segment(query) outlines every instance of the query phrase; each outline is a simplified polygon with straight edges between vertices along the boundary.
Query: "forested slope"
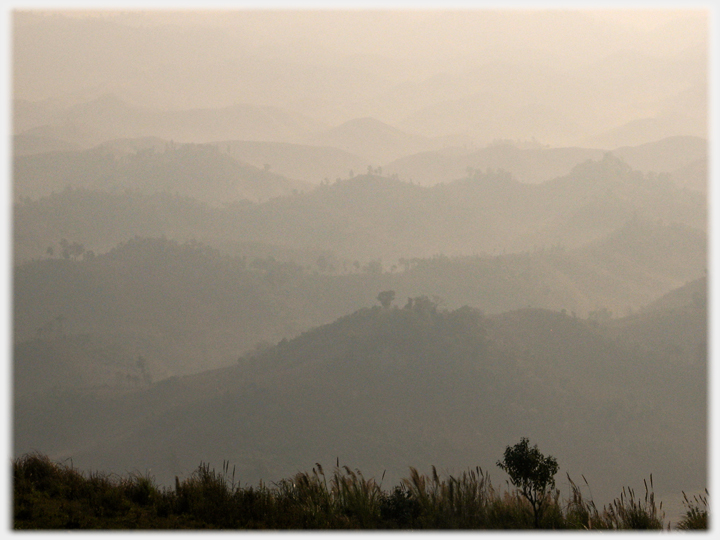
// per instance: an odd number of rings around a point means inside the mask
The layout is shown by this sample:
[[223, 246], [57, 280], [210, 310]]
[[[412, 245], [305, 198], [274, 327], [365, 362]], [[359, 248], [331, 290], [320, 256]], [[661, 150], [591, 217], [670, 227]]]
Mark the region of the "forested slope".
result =
[[[643, 315], [644, 334], [634, 337], [644, 348], [627, 341], [639, 318], [620, 319], [612, 326], [546, 310], [523, 310], [485, 317], [476, 309], [443, 310], [426, 297], [415, 297], [403, 307], [368, 307], [244, 358], [233, 367], [162, 381], [140, 390], [119, 394], [100, 388], [74, 392], [59, 390], [39, 397], [17, 399], [15, 453], [42, 447], [50, 456], [72, 455], [76, 466], [121, 471], [145, 466], [162, 482], [171, 482], [174, 475], [186, 474], [201, 461], [234, 463], [243, 482], [280, 477], [317, 462], [332, 464], [336, 457], [378, 477], [386, 468], [389, 482], [405, 474], [408, 462], [424, 468], [434, 464], [452, 471], [474, 463], [490, 469], [494, 463], [477, 463], [484, 456], [498, 456], [507, 442], [526, 435], [554, 454], [572, 476], [586, 475], [598, 503], [613, 495], [618, 484], [636, 484], [653, 473], [657, 491], [666, 493], [703, 488], [705, 476], [705, 356], [693, 356], [691, 371], [685, 359], [660, 355], [660, 344], [646, 335], [661, 335], [666, 327], [656, 318]], [[704, 307], [690, 303], [683, 312], [664, 312], [665, 318], [696, 317], [699, 323], [706, 319]], [[703, 339], [679, 324], [678, 337], [699, 346]]]

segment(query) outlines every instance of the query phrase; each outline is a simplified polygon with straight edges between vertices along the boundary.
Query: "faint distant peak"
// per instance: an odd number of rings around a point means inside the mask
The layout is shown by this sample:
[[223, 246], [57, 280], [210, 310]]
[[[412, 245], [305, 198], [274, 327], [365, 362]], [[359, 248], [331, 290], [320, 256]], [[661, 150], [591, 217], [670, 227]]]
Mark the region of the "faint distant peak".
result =
[[113, 93], [106, 93], [92, 100], [74, 106], [70, 108], [70, 112], [89, 112], [112, 111], [127, 111], [133, 108]]
[[613, 152], [627, 150], [633, 148], [648, 148], [667, 149], [681, 147], [685, 148], [706, 149], [708, 142], [706, 138], [690, 135], [678, 135], [676, 136], [670, 136], [659, 140], [632, 146], [623, 146], [615, 149]]
[[394, 134], [410, 136], [410, 134], [399, 129], [393, 126], [371, 117], [363, 117], [349, 120], [332, 129], [331, 131], [371, 130], [377, 131], [381, 131]]

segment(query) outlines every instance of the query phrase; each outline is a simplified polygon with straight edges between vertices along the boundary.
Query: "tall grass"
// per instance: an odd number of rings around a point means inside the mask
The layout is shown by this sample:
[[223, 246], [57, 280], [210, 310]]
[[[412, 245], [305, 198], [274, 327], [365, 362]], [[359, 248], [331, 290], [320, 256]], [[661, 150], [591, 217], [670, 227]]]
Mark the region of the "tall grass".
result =
[[683, 503], [686, 509], [684, 515], [678, 524], [677, 528], [681, 530], [699, 530], [708, 529], [708, 492], [706, 488], [704, 495], [694, 495], [692, 500], [689, 499], [683, 490]]
[[[487, 472], [477, 468], [441, 478], [434, 467], [428, 476], [410, 467], [409, 476], [386, 492], [374, 478], [366, 479], [360, 471], [338, 466], [327, 475], [319, 463], [309, 472], [301, 472], [268, 486], [261, 482], [256, 486], [241, 486], [226, 461], [218, 472], [203, 462], [187, 480], [176, 479], [174, 488], [158, 488], [150, 476], [130, 475], [126, 478], [96, 473], [85, 475], [70, 466], [53, 462], [41, 454], [29, 454], [13, 461], [14, 501], [14, 529], [201, 529], [205, 528], [246, 529], [526, 529], [535, 527], [532, 508], [526, 499], [508, 485], [503, 490], [493, 485]], [[652, 484], [645, 483], [645, 496], [639, 499], [631, 488], [624, 488], [618, 498], [600, 510], [568, 476], [570, 491], [568, 500], [561, 500], [559, 489], [548, 493], [540, 529], [663, 529], [662, 503], [656, 507]], [[690, 498], [685, 495], [686, 512], [677, 529], [707, 528], [707, 505], [708, 493]]]

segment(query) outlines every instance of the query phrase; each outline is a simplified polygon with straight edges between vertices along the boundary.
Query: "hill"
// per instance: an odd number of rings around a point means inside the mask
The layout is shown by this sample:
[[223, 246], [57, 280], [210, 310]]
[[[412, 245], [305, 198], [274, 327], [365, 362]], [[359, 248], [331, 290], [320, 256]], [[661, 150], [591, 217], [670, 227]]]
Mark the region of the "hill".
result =
[[488, 171], [450, 184], [424, 188], [388, 178], [366, 175], [320, 188], [298, 197], [277, 199], [248, 209], [242, 224], [254, 240], [274, 244], [280, 239], [289, 245], [331, 250], [340, 258], [366, 260], [376, 258], [394, 261], [400, 258], [427, 257], [440, 253], [448, 255], [531, 251], [540, 247], [558, 246], [575, 247], [601, 237], [616, 229], [634, 216], [649, 220], [683, 223], [701, 230], [705, 229], [705, 205], [703, 196], [678, 189], [668, 179], [647, 177], [608, 155], [602, 161], [581, 163], [566, 176], [538, 185], [521, 184], [503, 171]]
[[700, 192], [706, 195], [708, 192], [710, 179], [708, 171], [708, 159], [699, 159], [688, 164], [672, 172], [671, 175], [673, 182], [682, 187]]
[[[264, 340], [276, 340], [317, 323], [318, 307], [304, 315], [303, 308], [315, 298], [312, 279], [305, 278], [301, 266], [271, 260], [249, 260], [224, 256], [207, 247], [194, 243], [179, 244], [168, 240], [135, 238], [104, 254], [65, 259], [60, 255], [16, 267], [14, 275], [15, 308], [14, 315], [15, 343], [22, 348], [25, 341], [39, 342], [19, 351], [40, 366], [48, 347], [64, 351], [71, 345], [79, 357], [90, 355], [95, 363], [104, 364], [97, 343], [112, 343], [106, 349], [112, 351], [113, 364], [123, 365], [141, 355], [149, 360], [148, 370], [154, 379], [231, 364], [242, 353]], [[103, 378], [114, 377], [116, 368], [110, 365]], [[82, 360], [78, 357], [75, 372], [84, 369]], [[47, 359], [48, 364], [63, 361], [59, 356]], [[44, 388], [38, 379], [34, 388], [39, 391]], [[289, 296], [295, 286], [300, 292]]]
[[[424, 152], [404, 157], [384, 165], [384, 171], [388, 174], [396, 174], [405, 180], [412, 180], [423, 185], [432, 185], [442, 182], [448, 182], [472, 175], [473, 170], [500, 169], [508, 171], [520, 182], [533, 184], [545, 182], [569, 174], [574, 167], [588, 160], [599, 161], [607, 151], [601, 149], [570, 147], [564, 148], [534, 147], [526, 147], [510, 141], [499, 141], [484, 148], [472, 151], [456, 148]], [[614, 149], [610, 152], [639, 172], [670, 173], [677, 184], [697, 189], [699, 182], [706, 182], [707, 170], [694, 170], [707, 161], [707, 141], [699, 137], [684, 137], [678, 136], [636, 146], [628, 146]], [[692, 172], [684, 170], [693, 167]], [[692, 175], [692, 180], [685, 178]]]
[[292, 142], [318, 146], [327, 146], [334, 147], [353, 154], [363, 156], [370, 161], [366, 165], [378, 166], [403, 156], [431, 149], [436, 143], [432, 139], [404, 132], [392, 126], [371, 117], [352, 119], [330, 129], [300, 136], [294, 138]]
[[54, 123], [60, 121], [63, 111], [70, 105], [66, 103], [59, 103], [57, 99], [47, 99], [40, 101], [35, 101], [14, 98], [12, 101], [12, 127], [14, 136], [33, 128]]
[[[657, 139], [658, 137], [671, 138], [681, 134], [685, 137], [707, 139], [708, 135], [707, 128], [707, 112], [703, 111], [693, 118], [682, 114], [664, 115], [635, 119], [617, 127], [595, 136], [581, 141], [585, 145], [613, 148], [646, 144]], [[707, 101], [706, 97], [700, 102], [703, 107]]]
[[695, 305], [700, 306], [704, 301], [703, 299], [707, 297], [707, 289], [708, 285], [707, 274], [703, 277], [690, 281], [683, 286], [673, 290], [645, 306], [644, 311], [669, 310], [684, 307], [682, 306]]
[[512, 174], [519, 182], [533, 184], [544, 182], [568, 174], [574, 166], [589, 159], [600, 160], [605, 151], [593, 149], [571, 148], [521, 148], [509, 143], [492, 145], [472, 152], [464, 151], [460, 149], [449, 149], [425, 152], [401, 158], [385, 165], [384, 170], [389, 174], [396, 174], [404, 180], [411, 180], [423, 185], [432, 185], [444, 182], [449, 182], [472, 175], [474, 170], [502, 169]]
[[13, 141], [12, 152], [14, 156], [22, 156], [49, 152], [68, 151], [76, 151], [81, 149], [79, 145], [72, 143], [49, 137], [29, 135], [13, 135]]
[[[164, 235], [182, 241], [192, 237], [218, 247], [255, 243], [289, 251], [332, 253], [336, 259], [351, 265], [381, 259], [388, 268], [398, 264], [400, 259], [425, 258], [441, 253], [450, 255], [517, 253], [552, 247], [574, 248], [605, 236], [633, 218], [681, 224], [702, 231], [706, 230], [706, 199], [704, 194], [676, 187], [668, 177], [639, 173], [609, 154], [601, 160], [578, 164], [568, 175], [537, 185], [522, 184], [503, 171], [475, 172], [472, 177], [428, 188], [377, 175], [363, 175], [259, 203], [240, 202], [212, 210], [190, 202], [175, 203], [169, 198], [118, 193], [108, 194], [78, 190], [58, 193], [35, 201], [22, 199], [15, 207], [15, 251], [19, 258], [44, 256], [47, 246], [64, 237], [84, 244], [86, 249], [105, 250], [134, 235], [149, 236]], [[212, 202], [244, 192], [246, 196], [291, 187], [286, 180], [267, 171], [239, 164], [213, 147], [185, 146], [159, 154], [145, 151], [119, 158], [105, 152], [90, 153], [95, 170], [85, 176], [101, 180], [103, 171], [115, 171], [121, 186], [132, 170], [135, 186], [146, 177], [151, 184], [143, 189], [163, 187], [182, 193], [184, 179], [193, 190], [188, 193]], [[41, 170], [42, 156], [18, 157], [18, 178], [28, 178], [24, 190], [32, 187], [30, 170]], [[44, 174], [58, 180], [57, 170], [72, 170], [78, 156], [63, 154], [42, 158], [56, 165]], [[111, 207], [113, 227], [95, 218]], [[206, 176], [208, 180], [203, 188], [191, 183], [193, 178]], [[62, 166], [56, 161], [61, 158], [70, 161]]]
[[341, 150], [337, 148], [274, 142], [242, 141], [224, 141], [213, 144], [237, 160], [263, 169], [266, 164], [270, 166], [270, 170], [285, 177], [317, 184], [327, 179], [333, 181], [338, 178], [346, 178], [350, 172], [359, 173], [365, 171], [370, 162], [367, 158]]
[[13, 173], [15, 197], [41, 197], [69, 186], [118, 191], [128, 189], [146, 192], [166, 191], [192, 197], [207, 203], [218, 205], [242, 199], [257, 200], [266, 199], [310, 187], [309, 185], [238, 161], [211, 145], [176, 144], [156, 138], [112, 140], [92, 149], [78, 152], [57, 152], [15, 157]]
[[656, 173], [672, 172], [702, 160], [707, 161], [708, 155], [708, 141], [704, 138], [688, 136], [676, 136], [665, 138], [657, 141], [636, 146], [628, 146], [617, 148], [611, 152], [627, 163], [634, 169], [646, 172], [652, 171]]
[[707, 262], [705, 234], [688, 228], [632, 222], [602, 240], [574, 250], [557, 249], [509, 255], [402, 260], [401, 268], [388, 271], [372, 265], [344, 268], [341, 261], [321, 255], [309, 266], [259, 255], [257, 246], [249, 246], [232, 257], [196, 242], [180, 243], [162, 238], [135, 238], [105, 253], [88, 251], [75, 242], [58, 245], [44, 258], [15, 266], [13, 286], [14, 299], [13, 326], [16, 353], [31, 365], [48, 365], [47, 374], [58, 368], [76, 374], [56, 379], [43, 374], [24, 374], [18, 367], [16, 378], [30, 381], [23, 388], [40, 390], [82, 379], [88, 362], [108, 367], [89, 370], [99, 379], [115, 385], [117, 377], [142, 381], [136, 362], [142, 356], [152, 380], [229, 365], [241, 354], [295, 335], [373, 302], [379, 290], [394, 290], [401, 304], [405, 298], [430, 295], [451, 309], [467, 304], [491, 314], [528, 307], [562, 310], [571, 315], [623, 315], [634, 312], [674, 288], [703, 275]]
[[[201, 460], [215, 463], [230, 460], [243, 484], [289, 475], [316, 462], [334, 464], [336, 457], [378, 478], [386, 470], [388, 483], [405, 475], [410, 457], [421, 469], [435, 464], [450, 472], [477, 464], [491, 471], [494, 463], [477, 462], [485, 456], [499, 456], [507, 442], [526, 435], [555, 457], [574, 478], [584, 473], [599, 504], [616, 495], [617, 485], [636, 485], [653, 473], [657, 491], [668, 493], [700, 487], [706, 482], [705, 359], [698, 357], [693, 371], [665, 356], [656, 356], [657, 349], [630, 347], [599, 323], [545, 310], [523, 310], [490, 317], [468, 307], [446, 312], [425, 297], [416, 297], [404, 307], [365, 308], [241, 360], [236, 366], [158, 382], [148, 388], [118, 395], [99, 388], [16, 399], [15, 455], [35, 447], [55, 458], [72, 458], [75, 466], [121, 472], [141, 467], [151, 469], [158, 482], [169, 484], [176, 475], [187, 475]], [[647, 320], [652, 335], [659, 335], [665, 328]], [[677, 385], [678, 375], [693, 384]]]
[[499, 256], [441, 257], [406, 261], [407, 271], [394, 277], [388, 286], [403, 296], [414, 291], [432, 291], [443, 299], [449, 307], [467, 303], [491, 314], [531, 306], [575, 313], [583, 317], [603, 307], [618, 316], [625, 315], [658, 298], [661, 294], [703, 275], [707, 257], [706, 236], [694, 230], [676, 226], [661, 226], [638, 222], [629, 222], [604, 238], [575, 249], [548, 249], [530, 253], [509, 254]]
[[52, 123], [30, 128], [20, 134], [55, 138], [88, 147], [95, 146], [111, 139], [153, 136], [185, 143], [200, 143], [226, 139], [231, 140], [281, 140], [288, 137], [322, 129], [324, 125], [299, 114], [286, 111], [276, 107], [239, 104], [227, 107], [163, 111], [131, 105], [112, 94], [107, 94], [90, 101], [70, 106]]

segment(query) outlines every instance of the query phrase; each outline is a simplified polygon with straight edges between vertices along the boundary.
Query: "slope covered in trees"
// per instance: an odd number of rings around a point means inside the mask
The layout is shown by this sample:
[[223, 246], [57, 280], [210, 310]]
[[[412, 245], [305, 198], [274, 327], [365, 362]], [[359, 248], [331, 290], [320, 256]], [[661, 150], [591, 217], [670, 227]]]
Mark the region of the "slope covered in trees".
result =
[[[214, 209], [169, 197], [163, 201], [158, 195], [108, 194], [84, 191], [64, 192], [35, 200], [23, 200], [15, 205], [15, 248], [18, 259], [42, 256], [49, 245], [64, 237], [84, 244], [88, 250], [106, 250], [131, 236], [164, 234], [180, 241], [193, 237], [217, 247], [253, 242], [285, 248], [332, 252], [336, 258], [351, 262], [381, 259], [390, 267], [402, 258], [429, 257], [437, 254], [456, 255], [530, 251], [554, 246], [575, 247], [604, 236], [633, 218], [683, 224], [703, 231], [706, 227], [706, 200], [704, 194], [679, 188], [667, 178], [634, 171], [621, 161], [609, 155], [598, 161], [588, 161], [575, 167], [568, 175], [537, 185], [520, 184], [504, 171], [477, 172], [470, 178], [428, 188], [377, 175], [364, 175], [322, 186], [307, 193], [298, 193], [255, 204], [242, 201]], [[231, 186], [221, 174], [214, 184], [208, 180], [205, 198], [225, 193]], [[113, 226], [95, 225], [97, 213], [113, 207]], [[260, 171], [248, 183], [262, 192], [271, 173]], [[164, 153], [130, 159], [165, 163]], [[221, 163], [229, 157], [213, 154], [211, 163]], [[159, 176], [171, 184], [170, 176]]]
[[[265, 256], [229, 256], [200, 243], [181, 243], [161, 238], [139, 238], [123, 243], [107, 253], [69, 252], [80, 244], [68, 242], [67, 259], [58, 245], [52, 256], [16, 266], [14, 280], [14, 335], [19, 345], [28, 340], [58, 341], [53, 347], [67, 348], [63, 334], [92, 336], [91, 341], [112, 342], [126, 366], [128, 358], [147, 357], [153, 379], [226, 365], [261, 342], [276, 342], [373, 302], [378, 290], [395, 290], [399, 305], [408, 297], [423, 295], [441, 298], [444, 306], [452, 309], [467, 304], [491, 314], [529, 306], [558, 310], [584, 317], [591, 313], [625, 315], [678, 286], [704, 275], [706, 266], [705, 235], [684, 226], [663, 226], [634, 221], [596, 243], [570, 250], [556, 249], [509, 255], [403, 260], [400, 269], [384, 272], [381, 266], [350, 267], [346, 272], [327, 272], [328, 259], [321, 257], [306, 266]], [[16, 348], [19, 374], [27, 362], [38, 364], [47, 356], [42, 346]], [[85, 344], [78, 358], [96, 355], [97, 346]], [[116, 368], [105, 372], [104, 379], [115, 377]], [[140, 376], [130, 362], [130, 375]]]
[[[706, 471], [705, 356], [694, 356], [691, 371], [684, 360], [660, 354], [659, 344], [646, 336], [664, 333], [666, 324], [653, 317], [644, 318], [644, 334], [631, 341], [638, 318], [621, 319], [612, 325], [546, 310], [522, 310], [487, 317], [474, 308], [443, 310], [426, 297], [415, 297], [403, 306], [366, 308], [242, 358], [236, 366], [158, 382], [143, 389], [119, 395], [100, 388], [81, 391], [57, 390], [47, 395], [16, 399], [15, 454], [41, 447], [56, 458], [72, 454], [76, 466], [123, 472], [140, 466], [151, 469], [158, 482], [169, 483], [175, 475], [188, 474], [200, 460], [232, 462], [242, 483], [284, 476], [317, 462], [330, 464], [338, 457], [378, 478], [386, 468], [388, 483], [405, 474], [409, 458], [422, 469], [435, 463], [451, 472], [474, 462], [488, 470], [493, 464], [476, 462], [483, 456], [499, 456], [506, 442], [525, 435], [552, 449], [565, 471], [588, 478], [596, 501], [607, 501], [618, 484], [642, 482], [652, 472], [658, 492], [665, 493], [703, 489]], [[676, 321], [690, 313], [702, 325], [706, 308], [691, 303], [683, 313], [667, 311], [663, 316]], [[678, 324], [678, 336], [699, 346], [703, 339]]]

